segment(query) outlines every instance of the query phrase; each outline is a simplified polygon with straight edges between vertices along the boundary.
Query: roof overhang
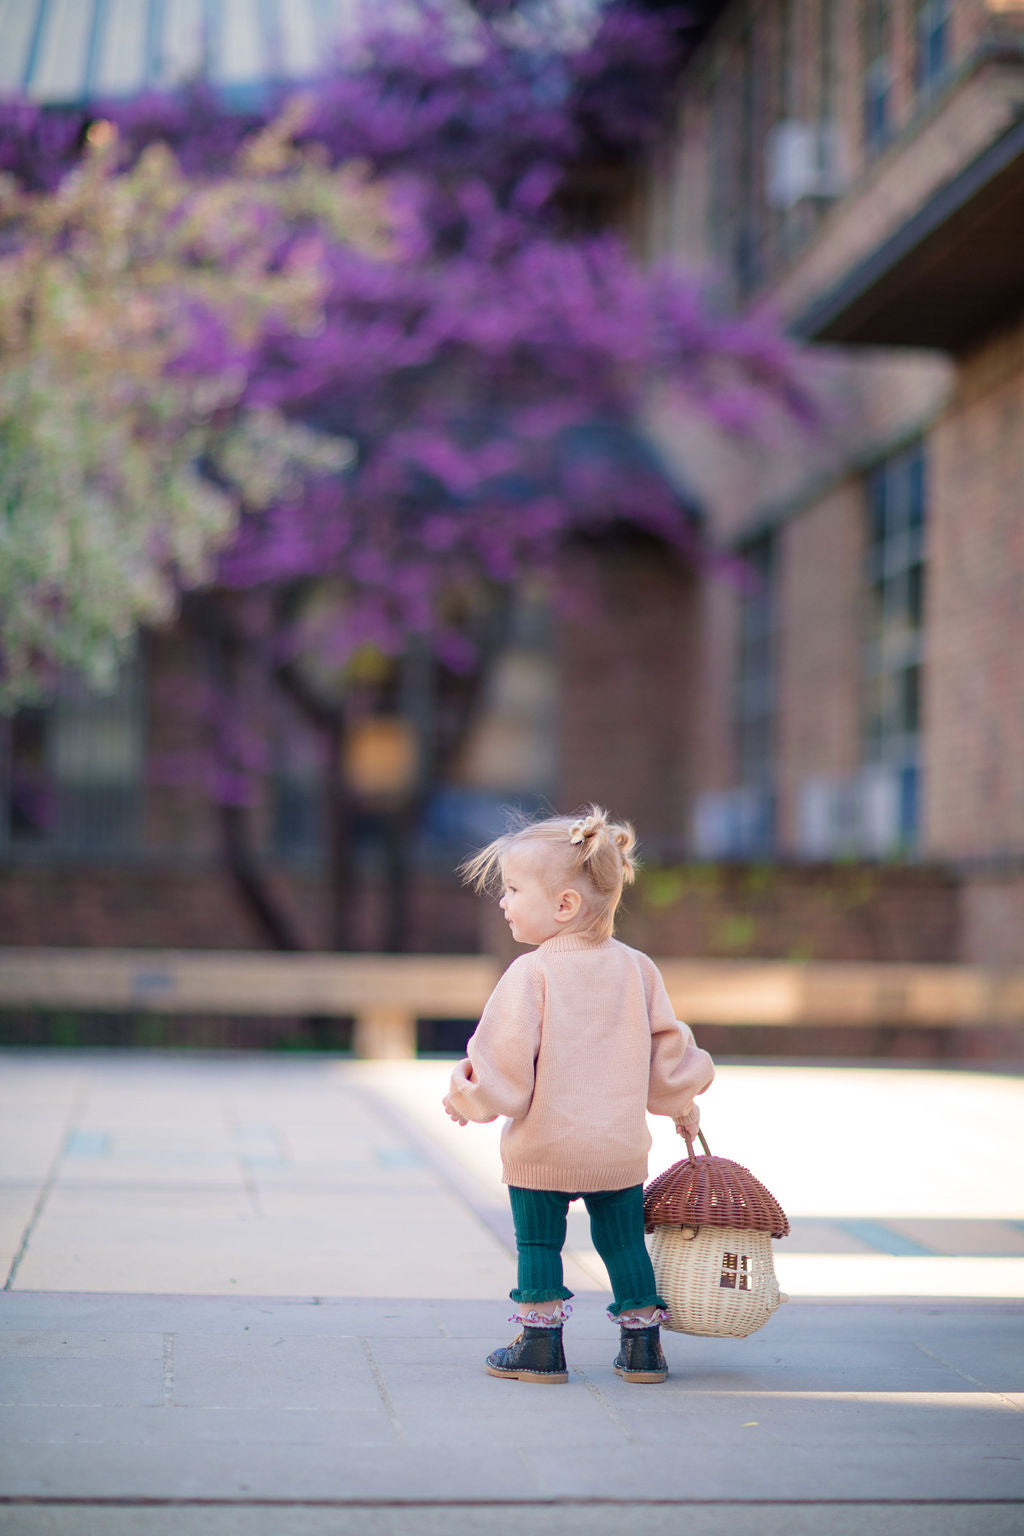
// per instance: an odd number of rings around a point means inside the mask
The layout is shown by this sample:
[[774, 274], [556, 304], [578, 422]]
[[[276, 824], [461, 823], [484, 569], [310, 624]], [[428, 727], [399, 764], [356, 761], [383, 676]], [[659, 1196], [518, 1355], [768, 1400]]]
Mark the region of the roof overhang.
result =
[[850, 345], [935, 348], [959, 354], [1024, 310], [1024, 120], [1020, 120], [941, 188], [902, 227], [794, 318], [789, 329], [805, 340]]

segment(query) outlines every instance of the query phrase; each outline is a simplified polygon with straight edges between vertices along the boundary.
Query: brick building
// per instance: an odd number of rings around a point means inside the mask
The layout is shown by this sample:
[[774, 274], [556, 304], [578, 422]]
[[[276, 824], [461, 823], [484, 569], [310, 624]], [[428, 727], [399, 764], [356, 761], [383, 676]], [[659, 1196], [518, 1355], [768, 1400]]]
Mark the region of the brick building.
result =
[[[725, 307], [770, 304], [812, 348], [824, 412], [813, 434], [778, 419], [755, 441], [737, 445], [651, 401], [649, 432], [700, 504], [711, 543], [744, 561], [743, 579], [679, 570], [656, 551], [631, 545], [594, 564], [602, 618], [552, 616], [525, 600], [473, 736], [450, 778], [433, 786], [412, 884], [412, 944], [420, 949], [476, 947], [480, 912], [449, 874], [460, 847], [490, 832], [501, 801], [600, 799], [636, 819], [655, 868], [631, 907], [629, 935], [661, 952], [1020, 961], [1024, 958], [1024, 509], [1024, 268], [1018, 254], [1024, 229], [1024, 6], [988, 0], [735, 0], [694, 5], [703, 35], [683, 75], [672, 130], [633, 180], [625, 221], [646, 255], [704, 271]], [[0, 943], [249, 945], [262, 941], [223, 870], [216, 819], [200, 774], [169, 779], [159, 765], [197, 755], [205, 726], [189, 689], [203, 667], [195, 636], [184, 630], [147, 638], [115, 697], [95, 700], [70, 684], [53, 706], [7, 724], [0, 761]], [[256, 813], [260, 857], [307, 943], [328, 944], [312, 745], [270, 699], [265, 725], [275, 754]], [[366, 817], [368, 890], [352, 943], [379, 944], [381, 825]], [[39, 68], [68, 72], [40, 25], [32, 37]], [[78, 50], [100, 74], [112, 59], [96, 36]], [[427, 707], [412, 669], [403, 698], [413, 716]]]
[[655, 402], [651, 420], [666, 450], [678, 456], [706, 509], [714, 541], [747, 558], [756, 577], [746, 586], [706, 581], [687, 620], [701, 657], [688, 776], [691, 847], [699, 856], [814, 861], [856, 857], [942, 868], [957, 887], [956, 951], [962, 958], [1006, 963], [1024, 958], [1024, 531], [1024, 5], [1003, 0], [738, 0], [720, 7], [683, 77], [677, 112], [630, 211], [637, 240], [648, 255], [704, 270], [728, 307], [768, 306], [813, 347], [827, 411], [813, 438], [779, 424], [760, 442], [738, 448], [683, 426]]

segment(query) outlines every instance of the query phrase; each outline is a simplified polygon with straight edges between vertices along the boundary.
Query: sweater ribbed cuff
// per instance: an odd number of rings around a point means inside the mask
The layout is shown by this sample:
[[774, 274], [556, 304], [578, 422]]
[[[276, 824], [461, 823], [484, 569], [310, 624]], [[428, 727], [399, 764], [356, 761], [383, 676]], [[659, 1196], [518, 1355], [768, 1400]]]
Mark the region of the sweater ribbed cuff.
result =
[[600, 1167], [589, 1165], [555, 1166], [503, 1160], [503, 1182], [520, 1188], [578, 1194], [601, 1192], [630, 1188], [645, 1182], [647, 1175], [647, 1157], [622, 1164]]

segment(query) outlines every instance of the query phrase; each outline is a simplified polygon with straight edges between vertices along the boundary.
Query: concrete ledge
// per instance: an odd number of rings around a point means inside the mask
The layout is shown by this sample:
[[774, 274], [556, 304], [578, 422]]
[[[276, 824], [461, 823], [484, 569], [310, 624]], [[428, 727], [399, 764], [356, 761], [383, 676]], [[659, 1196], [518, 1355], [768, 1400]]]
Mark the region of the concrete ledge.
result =
[[[73, 1008], [177, 1014], [354, 1015], [356, 1055], [390, 1058], [414, 1055], [417, 1018], [477, 1018], [499, 974], [499, 964], [488, 956], [222, 952], [0, 948], [0, 1007]], [[1024, 1024], [1024, 971], [952, 965], [662, 959], [658, 961], [677, 1015], [693, 1025], [811, 1025], [822, 1028], [854, 1025], [949, 1026], [969, 1028]]]

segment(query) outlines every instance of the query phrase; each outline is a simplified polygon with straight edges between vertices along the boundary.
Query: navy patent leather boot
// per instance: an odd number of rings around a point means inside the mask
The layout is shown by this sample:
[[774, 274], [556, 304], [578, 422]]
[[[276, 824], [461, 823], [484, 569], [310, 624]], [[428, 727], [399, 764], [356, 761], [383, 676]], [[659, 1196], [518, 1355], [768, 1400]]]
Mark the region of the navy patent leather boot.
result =
[[525, 1323], [522, 1331], [510, 1345], [497, 1349], [487, 1357], [485, 1368], [492, 1376], [537, 1383], [567, 1383], [568, 1375], [562, 1340], [562, 1327], [531, 1326]]
[[625, 1381], [636, 1383], [661, 1383], [667, 1378], [668, 1368], [660, 1343], [660, 1326], [656, 1323], [646, 1328], [632, 1328], [624, 1326], [620, 1327], [620, 1350], [614, 1362], [614, 1369]]

